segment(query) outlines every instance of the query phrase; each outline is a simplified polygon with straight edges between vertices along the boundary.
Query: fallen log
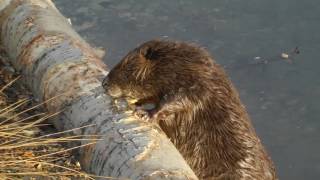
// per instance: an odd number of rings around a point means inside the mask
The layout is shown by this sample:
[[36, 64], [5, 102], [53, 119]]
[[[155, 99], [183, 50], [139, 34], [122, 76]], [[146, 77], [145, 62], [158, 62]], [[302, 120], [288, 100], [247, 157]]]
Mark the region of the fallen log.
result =
[[[0, 0], [0, 42], [10, 57], [10, 61], [14, 68], [20, 72], [23, 78], [23, 82], [30, 88], [36, 98], [42, 102], [47, 102], [45, 106], [49, 112], [55, 112], [62, 111], [57, 117], [52, 120], [56, 128], [61, 131], [87, 126], [85, 128], [72, 132], [77, 135], [89, 135], [94, 134], [101, 135], [102, 139], [96, 142], [95, 144], [79, 150], [79, 159], [83, 168], [90, 173], [100, 176], [107, 176], [131, 179], [197, 179], [193, 172], [164, 133], [153, 126], [133, 117], [131, 112], [127, 110], [126, 105], [115, 106], [111, 98], [106, 94], [101, 86], [101, 80], [107, 73], [107, 69], [94, 48], [90, 47], [72, 28], [66, 18], [62, 16], [50, 0]], [[88, 142], [83, 140], [82, 145]]]

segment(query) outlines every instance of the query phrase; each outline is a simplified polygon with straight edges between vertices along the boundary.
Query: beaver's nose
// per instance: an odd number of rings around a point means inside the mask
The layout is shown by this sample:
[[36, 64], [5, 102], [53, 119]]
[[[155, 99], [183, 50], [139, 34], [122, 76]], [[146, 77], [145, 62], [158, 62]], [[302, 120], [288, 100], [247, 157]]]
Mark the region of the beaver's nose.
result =
[[105, 89], [108, 85], [109, 81], [109, 77], [107, 75], [103, 80], [102, 83], [102, 85]]

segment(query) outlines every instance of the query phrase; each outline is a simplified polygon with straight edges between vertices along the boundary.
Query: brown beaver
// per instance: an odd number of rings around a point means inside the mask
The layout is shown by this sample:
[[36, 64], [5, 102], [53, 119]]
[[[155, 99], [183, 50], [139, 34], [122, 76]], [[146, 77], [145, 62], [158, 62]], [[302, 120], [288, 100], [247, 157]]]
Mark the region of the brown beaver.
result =
[[[245, 109], [240, 100], [237, 92], [221, 67], [215, 63], [207, 51], [197, 46], [182, 42], [175, 42], [160, 40], [153, 40], [143, 44], [129, 53], [121, 62], [112, 69], [103, 83], [104, 88], [108, 90], [109, 94], [114, 97], [126, 97], [137, 100], [137, 104], [141, 105], [147, 102], [151, 102], [157, 105], [156, 110], [148, 111], [149, 121], [158, 122], [162, 129], [173, 142], [200, 179], [243, 179], [271, 180], [276, 179], [275, 170], [272, 162], [266, 152], [255, 132]], [[138, 110], [139, 114], [144, 110]]]

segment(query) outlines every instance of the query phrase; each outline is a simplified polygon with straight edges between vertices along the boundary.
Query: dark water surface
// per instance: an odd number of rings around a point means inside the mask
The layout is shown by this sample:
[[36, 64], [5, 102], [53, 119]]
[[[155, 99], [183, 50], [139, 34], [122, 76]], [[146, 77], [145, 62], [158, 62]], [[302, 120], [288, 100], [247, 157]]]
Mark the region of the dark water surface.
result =
[[[238, 89], [242, 100], [246, 105], [257, 132], [275, 163], [280, 179], [291, 180], [311, 180], [320, 179], [320, 74], [319, 70], [320, 62], [319, 56], [320, 50], [320, 0], [192, 0], [77, 0], [54, 0], [56, 4], [63, 14], [71, 19], [76, 30], [90, 43], [107, 49], [106, 63], [111, 67], [117, 63], [127, 52], [143, 42], [154, 38], [163, 37], [194, 42], [206, 47], [213, 54], [217, 61], [225, 67], [232, 80]], [[291, 52], [295, 47], [299, 48], [300, 54], [293, 55], [291, 61], [282, 59], [279, 54]]]

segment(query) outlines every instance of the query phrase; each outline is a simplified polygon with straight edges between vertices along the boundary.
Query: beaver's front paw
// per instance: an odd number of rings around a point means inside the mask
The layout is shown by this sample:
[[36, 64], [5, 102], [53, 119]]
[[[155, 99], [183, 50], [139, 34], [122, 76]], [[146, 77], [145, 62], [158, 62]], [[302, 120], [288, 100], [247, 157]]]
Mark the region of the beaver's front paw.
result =
[[161, 121], [165, 121], [168, 116], [167, 112], [165, 111], [160, 111], [156, 113], [155, 113], [153, 117], [153, 119], [156, 119], [154, 120], [158, 122]]

